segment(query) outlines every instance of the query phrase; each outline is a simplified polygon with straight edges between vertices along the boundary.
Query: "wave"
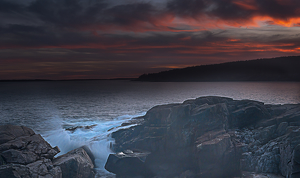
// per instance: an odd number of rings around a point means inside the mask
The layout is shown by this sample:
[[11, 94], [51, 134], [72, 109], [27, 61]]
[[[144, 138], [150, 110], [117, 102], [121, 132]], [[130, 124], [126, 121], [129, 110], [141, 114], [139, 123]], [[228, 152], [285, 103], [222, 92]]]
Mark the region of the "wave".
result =
[[145, 115], [145, 111], [144, 113], [133, 115], [123, 115], [116, 118], [112, 120], [101, 120], [79, 119], [71, 119], [67, 121], [62, 121], [60, 122], [56, 120], [55, 122], [59, 123], [61, 125], [54, 130], [48, 131], [42, 135], [48, 143], [49, 142], [53, 147], [58, 146], [61, 151], [57, 156], [64, 154], [76, 148], [86, 145], [90, 148], [95, 157], [95, 168], [101, 171], [105, 171], [104, 166], [109, 155], [109, 154], [113, 153], [110, 147], [114, 142], [114, 138], [111, 138], [111, 133], [116, 131], [121, 128], [126, 128], [134, 125], [129, 125], [120, 127], [122, 123], [129, 121], [133, 118], [138, 117]]

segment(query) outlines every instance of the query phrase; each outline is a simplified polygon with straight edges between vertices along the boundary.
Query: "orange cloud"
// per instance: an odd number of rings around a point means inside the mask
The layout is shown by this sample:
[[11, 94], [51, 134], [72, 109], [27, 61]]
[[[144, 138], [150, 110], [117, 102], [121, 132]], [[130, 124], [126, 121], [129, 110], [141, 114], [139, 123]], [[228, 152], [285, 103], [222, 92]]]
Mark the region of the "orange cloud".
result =
[[234, 40], [234, 42], [238, 42], [236, 43], [231, 43], [231, 40], [230, 40], [226, 42], [216, 42], [210, 43], [204, 46], [199, 46], [191, 47], [183, 49], [176, 51], [176, 53], [183, 54], [196, 54], [201, 55], [205, 54], [210, 55], [208, 54], [224, 53], [235, 54], [235, 53], [256, 52], [276, 52], [291, 53], [300, 54], [300, 49], [299, 47], [295, 47], [295, 44], [263, 44], [252, 42], [239, 42]]

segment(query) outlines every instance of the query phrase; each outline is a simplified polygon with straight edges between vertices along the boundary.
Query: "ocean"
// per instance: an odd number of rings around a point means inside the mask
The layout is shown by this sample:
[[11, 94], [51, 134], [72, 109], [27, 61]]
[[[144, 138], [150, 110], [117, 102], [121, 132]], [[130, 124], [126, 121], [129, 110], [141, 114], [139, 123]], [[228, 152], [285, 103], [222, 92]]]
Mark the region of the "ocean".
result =
[[[148, 110], [157, 105], [173, 103], [180, 103], [188, 99], [193, 99], [203, 96], [218, 96], [229, 97], [235, 99], [247, 99], [260, 101], [269, 104], [295, 104], [300, 103], [300, 82], [177, 82], [137, 82], [122, 80], [88, 80], [86, 81], [41, 81], [7, 82], [0, 82], [0, 125], [7, 124], [23, 125], [33, 129], [36, 133], [40, 134], [53, 146], [58, 146], [63, 154], [82, 145], [88, 145], [96, 157], [96, 165], [98, 172], [104, 172], [104, 166], [108, 155], [112, 152], [109, 148], [113, 141], [109, 134], [116, 130], [118, 126], [134, 117], [143, 116]], [[72, 131], [65, 130], [72, 128], [81, 127]]]

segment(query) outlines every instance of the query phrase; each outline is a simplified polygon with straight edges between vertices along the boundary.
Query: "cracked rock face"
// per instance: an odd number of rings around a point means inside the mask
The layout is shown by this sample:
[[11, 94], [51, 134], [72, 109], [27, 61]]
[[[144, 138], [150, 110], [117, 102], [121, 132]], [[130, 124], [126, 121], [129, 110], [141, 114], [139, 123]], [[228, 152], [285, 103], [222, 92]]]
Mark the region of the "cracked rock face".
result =
[[[67, 154], [63, 155], [59, 158], [54, 158], [55, 155], [60, 152], [59, 148], [57, 147], [52, 148], [50, 144], [43, 139], [40, 134], [36, 134], [30, 129], [24, 126], [2, 125], [0, 127], [0, 177], [15, 178], [63, 178], [61, 177], [87, 178], [94, 177], [94, 172], [93, 170], [94, 166], [92, 161], [84, 149], [83, 147], [72, 151]], [[75, 159], [74, 161], [62, 161], [62, 157], [69, 160]], [[68, 171], [65, 167], [70, 167], [73, 171]], [[74, 172], [78, 174], [70, 176], [69, 175]], [[55, 164], [55, 162], [60, 162], [60, 164]], [[86, 162], [89, 164], [80, 164]]]
[[4, 125], [0, 125], [0, 152], [1, 160], [0, 171], [0, 175], [6, 175], [3, 177], [12, 177], [10, 178], [18, 177], [31, 177], [35, 178], [40, 177], [50, 177], [61, 178], [61, 168], [53, 165], [51, 160], [59, 151], [58, 147], [52, 148], [39, 134], [35, 134], [31, 129], [22, 126]]
[[76, 177], [81, 178], [91, 178], [95, 177], [94, 167], [93, 162], [90, 158], [87, 152], [83, 147], [80, 147], [65, 154], [55, 159], [54, 158], [53, 164], [54, 166], [58, 166], [61, 168], [62, 172], [62, 178]]
[[[116, 139], [113, 148], [117, 153], [128, 149], [132, 150], [136, 149], [151, 152], [147, 157], [144, 164], [158, 177], [179, 177], [188, 173], [193, 177], [210, 178], [217, 177], [240, 177], [258, 176], [263, 177], [268, 174], [279, 177], [299, 177], [300, 169], [300, 144], [300, 105], [266, 105], [260, 102], [248, 100], [234, 100], [230, 98], [218, 97], [201, 97], [194, 100], [190, 100], [186, 101], [181, 104], [173, 104], [157, 106], [149, 110], [145, 116], [138, 119], [142, 120], [139, 125], [126, 129], [121, 129], [113, 133], [112, 137]], [[248, 176], [244, 176], [243, 172], [249, 172]]]

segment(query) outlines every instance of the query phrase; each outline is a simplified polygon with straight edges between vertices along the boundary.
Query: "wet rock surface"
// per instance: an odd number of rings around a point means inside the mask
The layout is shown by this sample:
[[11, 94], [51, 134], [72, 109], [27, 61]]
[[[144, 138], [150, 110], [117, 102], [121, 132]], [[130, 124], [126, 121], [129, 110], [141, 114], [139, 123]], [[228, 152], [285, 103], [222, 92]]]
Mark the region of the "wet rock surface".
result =
[[137, 150], [134, 151], [130, 150], [125, 150], [124, 152], [120, 152], [115, 154], [110, 154], [106, 163], [105, 168], [107, 170], [114, 173], [119, 177], [133, 177], [140, 176], [152, 178], [154, 175], [145, 163], [145, 161], [147, 157], [150, 153]]
[[61, 168], [62, 172], [62, 178], [76, 177], [81, 178], [91, 178], [95, 177], [94, 166], [94, 165], [88, 154], [83, 147], [80, 147], [54, 159], [53, 164], [54, 166], [58, 166]]
[[[59, 148], [57, 147], [52, 148], [50, 144], [43, 139], [40, 134], [35, 134], [32, 130], [28, 128], [23, 126], [5, 125], [0, 125], [0, 177], [15, 178], [61, 178], [70, 173], [66, 171], [64, 166], [70, 167], [73, 169], [72, 172], [79, 172], [84, 168], [86, 175], [78, 174], [74, 176], [66, 176], [76, 178], [93, 177], [94, 173], [93, 168], [94, 166], [90, 158], [83, 148], [79, 148], [83, 150], [83, 151], [74, 150], [72, 156], [74, 157], [78, 156], [79, 158], [82, 154], [86, 155], [80, 161], [66, 162], [59, 164], [55, 164], [53, 163], [64, 162], [60, 160], [62, 159], [54, 158], [55, 155], [60, 152]], [[60, 156], [66, 158], [70, 158], [70, 153]], [[84, 164], [79, 164], [83, 162], [88, 162], [90, 163], [89, 167]]]
[[93, 124], [95, 125], [81, 126], [77, 126], [64, 129], [71, 132], [75, 132], [77, 129], [81, 129], [86, 130], [91, 129], [97, 126], [97, 124]]
[[[193, 100], [188, 100], [180, 104], [172, 104], [153, 107], [147, 113], [144, 117], [139, 118], [142, 122], [138, 125], [125, 129], [121, 129], [113, 133], [112, 136], [116, 141], [112, 148], [115, 152], [124, 152], [124, 150], [143, 150], [151, 153], [145, 158], [144, 165], [155, 175], [151, 177], [199, 177], [203, 178], [236, 177], [300, 177], [300, 105], [267, 105], [260, 102], [248, 100], [234, 100], [230, 98], [218, 97], [203, 97]], [[128, 166], [124, 169], [133, 169], [133, 167]], [[147, 177], [146, 175], [140, 174], [139, 177]], [[251, 172], [248, 174], [243, 174], [243, 172]]]

